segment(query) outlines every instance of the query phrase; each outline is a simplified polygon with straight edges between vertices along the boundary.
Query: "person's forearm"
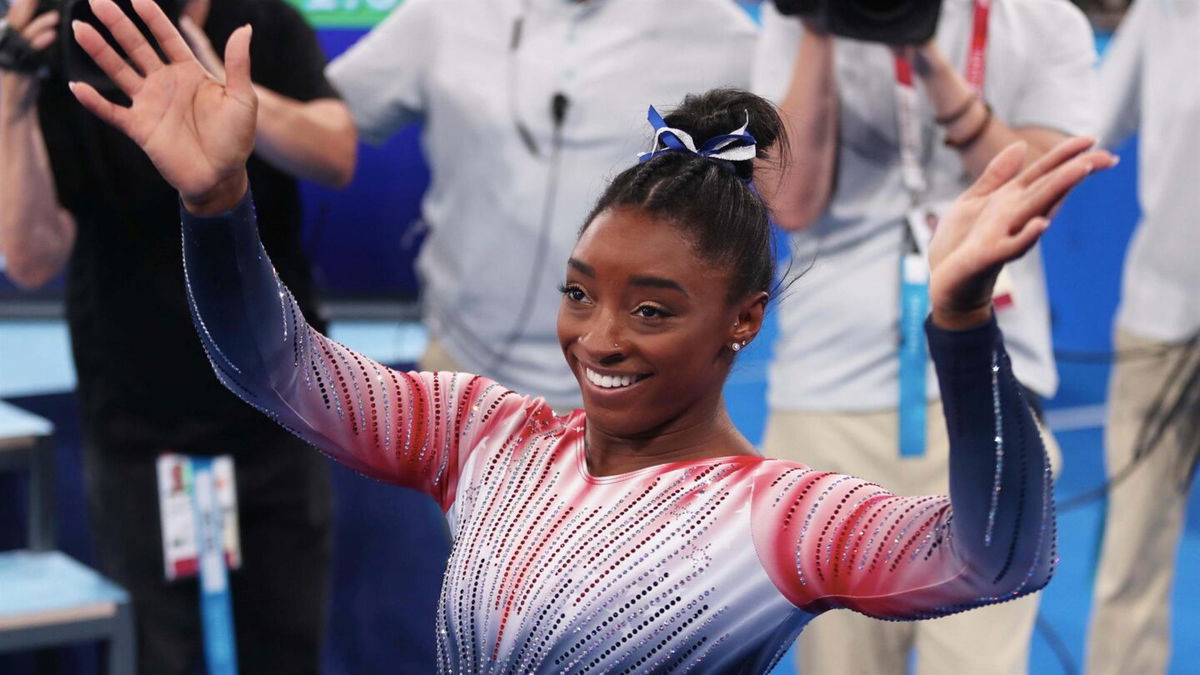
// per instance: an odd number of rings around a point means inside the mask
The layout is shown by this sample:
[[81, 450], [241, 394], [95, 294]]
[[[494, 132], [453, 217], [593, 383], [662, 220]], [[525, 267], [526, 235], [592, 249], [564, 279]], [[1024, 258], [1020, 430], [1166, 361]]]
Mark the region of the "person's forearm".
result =
[[255, 89], [259, 103], [255, 153], [277, 168], [296, 177], [334, 187], [345, 187], [353, 177], [356, 159], [357, 136], [351, 115], [343, 103], [335, 99], [320, 99], [308, 102], [301, 102], [256, 85]]
[[779, 174], [768, 169], [757, 183], [760, 190], [771, 207], [777, 224], [788, 230], [802, 229], [814, 223], [826, 209], [833, 189], [837, 148], [838, 102], [834, 69], [834, 37], [804, 28], [805, 33], [797, 52], [791, 83], [780, 105], [788, 140], [786, 169]]
[[985, 101], [974, 92], [964, 77], [947, 61], [939, 56], [931, 57], [927, 53], [917, 55], [916, 70], [921, 76], [936, 117], [942, 119], [961, 114], [944, 127], [946, 139], [959, 143], [957, 150], [967, 173], [971, 179], [978, 177], [990, 161], [1002, 150], [1015, 142], [1026, 141], [1029, 147], [1026, 162], [1032, 162], [1063, 138], [1062, 134], [1046, 129], [1013, 129], [992, 114], [988, 109]]
[[22, 77], [7, 74], [0, 77], [0, 167], [0, 250], [6, 261], [5, 274], [20, 287], [33, 289], [47, 283], [61, 271], [69, 257], [75, 236], [75, 223], [69, 213], [59, 205], [46, 149], [37, 116], [35, 84]]
[[954, 516], [952, 544], [967, 571], [959, 582], [974, 590], [965, 593], [984, 602], [1008, 599], [1042, 588], [1049, 579], [1054, 565], [1055, 514], [1049, 466], [1038, 427], [1019, 382], [1014, 378], [1000, 332], [992, 318], [983, 324], [960, 331], [948, 331], [927, 323], [930, 350], [941, 388], [950, 446], [950, 491]]

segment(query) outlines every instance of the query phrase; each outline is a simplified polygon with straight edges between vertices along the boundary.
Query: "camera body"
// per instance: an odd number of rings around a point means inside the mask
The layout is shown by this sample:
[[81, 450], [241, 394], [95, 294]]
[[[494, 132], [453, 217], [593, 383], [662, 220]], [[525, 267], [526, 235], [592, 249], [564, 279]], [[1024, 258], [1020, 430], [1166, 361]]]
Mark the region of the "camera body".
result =
[[813, 18], [826, 30], [837, 36], [864, 41], [898, 45], [922, 44], [931, 39], [935, 33], [940, 15], [942, 0], [773, 0], [780, 14]]

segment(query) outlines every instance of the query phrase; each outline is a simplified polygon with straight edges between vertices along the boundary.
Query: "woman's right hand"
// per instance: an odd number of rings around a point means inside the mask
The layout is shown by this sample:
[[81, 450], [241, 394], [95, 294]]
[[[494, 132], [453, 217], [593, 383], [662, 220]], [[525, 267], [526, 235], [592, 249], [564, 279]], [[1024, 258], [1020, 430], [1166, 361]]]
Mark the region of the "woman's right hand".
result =
[[113, 104], [84, 82], [72, 82], [70, 88], [83, 106], [130, 137], [144, 150], [165, 179], [180, 192], [185, 208], [197, 215], [210, 215], [231, 209], [249, 189], [244, 164], [253, 150], [257, 104], [250, 78], [249, 45], [252, 31], [248, 25], [237, 29], [228, 40], [225, 53], [226, 81], [223, 85], [205, 70], [171, 22], [153, 0], [133, 0], [133, 8], [149, 28], [168, 60], [164, 62], [130, 19], [110, 0], [89, 0], [93, 10], [134, 64], [127, 63], [90, 24], [75, 22], [72, 27], [77, 42], [133, 103], [127, 108]]

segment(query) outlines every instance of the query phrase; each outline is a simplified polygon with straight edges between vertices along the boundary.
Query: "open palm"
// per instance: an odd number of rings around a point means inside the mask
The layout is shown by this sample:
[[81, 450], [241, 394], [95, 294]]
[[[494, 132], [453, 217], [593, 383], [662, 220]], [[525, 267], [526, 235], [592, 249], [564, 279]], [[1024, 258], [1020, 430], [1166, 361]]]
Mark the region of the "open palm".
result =
[[935, 316], [969, 316], [989, 312], [993, 288], [1003, 265], [1022, 256], [1033, 246], [1049, 225], [1049, 213], [1071, 189], [1095, 170], [1107, 169], [1116, 164], [1116, 157], [1102, 150], [1091, 150], [1094, 140], [1079, 137], [1067, 139], [1024, 169], [1026, 150], [1025, 143], [1013, 144], [996, 156], [976, 182], [957, 199], [940, 221], [930, 245], [930, 301]]
[[110, 0], [91, 0], [92, 9], [129, 57], [128, 62], [113, 49], [92, 26], [78, 21], [73, 26], [76, 40], [106, 74], [133, 102], [128, 108], [112, 104], [86, 83], [73, 83], [70, 87], [83, 106], [127, 135], [143, 149], [166, 180], [178, 190], [186, 203], [205, 204], [215, 191], [232, 183], [245, 184], [245, 163], [253, 149], [257, 102], [249, 77], [249, 25], [238, 29], [229, 39], [226, 50], [227, 83], [223, 84], [212, 77], [201, 65], [174, 26], [153, 0], [134, 0], [133, 7], [151, 31], [166, 56], [166, 63], [128, 17]]

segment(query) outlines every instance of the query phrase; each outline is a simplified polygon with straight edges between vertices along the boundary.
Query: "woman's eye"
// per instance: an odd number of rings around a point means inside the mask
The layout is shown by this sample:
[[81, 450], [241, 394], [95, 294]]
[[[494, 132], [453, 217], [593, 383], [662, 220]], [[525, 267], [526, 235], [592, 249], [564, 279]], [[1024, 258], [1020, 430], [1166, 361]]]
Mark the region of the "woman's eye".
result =
[[664, 318], [668, 316], [668, 314], [659, 308], [647, 305], [641, 305], [635, 311], [636, 315], [642, 318], [650, 319], [655, 318]]
[[565, 297], [574, 302], [582, 302], [586, 300], [586, 295], [580, 287], [572, 286], [561, 286], [560, 291]]

